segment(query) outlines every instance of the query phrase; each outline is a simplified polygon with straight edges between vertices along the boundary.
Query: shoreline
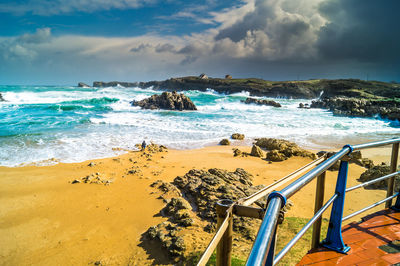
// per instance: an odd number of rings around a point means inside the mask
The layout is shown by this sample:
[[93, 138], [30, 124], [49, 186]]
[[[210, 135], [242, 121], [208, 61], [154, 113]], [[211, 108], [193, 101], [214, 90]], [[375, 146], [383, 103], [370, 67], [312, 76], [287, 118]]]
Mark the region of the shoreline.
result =
[[[278, 139], [286, 140], [297, 143], [303, 149], [316, 153], [320, 151], [332, 151], [337, 152], [346, 144], [354, 145], [376, 141], [376, 139], [369, 137], [364, 137], [360, 138], [355, 136], [354, 136], [340, 138], [344, 141], [336, 141], [324, 139], [312, 139], [312, 144], [304, 145], [298, 143], [288, 138], [275, 138]], [[98, 157], [94, 157], [82, 160], [74, 161], [68, 161], [66, 162], [58, 158], [49, 158], [44, 160], [33, 162], [24, 162], [12, 166], [0, 165], [0, 167], [15, 168], [33, 166], [40, 167], [51, 166], [59, 164], [71, 164], [82, 163], [89, 161], [109, 159], [121, 156], [133, 152], [141, 151], [139, 149], [135, 149], [116, 147], [110, 148], [114, 152], [118, 152], [117, 154]], [[168, 147], [168, 145], [160, 144], [166, 146], [169, 150], [180, 151], [200, 150], [203, 149], [221, 147], [218, 143], [220, 140], [205, 144], [191, 148], [185, 148], [177, 149]], [[246, 138], [243, 140], [234, 140], [227, 136], [226, 138], [232, 142], [228, 146], [235, 147], [237, 146], [242, 147], [251, 147], [257, 138]], [[376, 154], [372, 152], [367, 152], [371, 157]], [[389, 146], [385, 147], [380, 147], [383, 149], [390, 148]], [[151, 140], [150, 143], [154, 143]], [[134, 145], [140, 145], [139, 143]]]
[[[156, 153], [149, 157], [140, 152], [129, 152], [120, 156], [77, 163], [61, 163], [51, 166], [0, 167], [0, 215], [1, 219], [0, 236], [0, 260], [7, 264], [39, 264], [43, 265], [66, 264], [92, 264], [98, 261], [108, 264], [150, 264], [156, 261], [166, 263], [170, 261], [156, 245], [151, 245], [143, 241], [143, 234], [149, 227], [168, 220], [159, 213], [166, 204], [160, 199], [160, 191], [149, 186], [158, 179], [170, 183], [175, 177], [183, 175], [192, 169], [206, 170], [212, 168], [219, 168], [233, 171], [239, 167], [244, 169], [253, 175], [253, 185], [269, 184], [312, 161], [308, 158], [293, 157], [285, 161], [269, 163], [257, 157], [233, 157], [232, 148], [237, 148], [250, 153], [251, 146], [213, 146], [191, 150], [172, 150]], [[316, 179], [291, 198], [294, 205], [288, 213], [286, 217], [311, 217], [313, 213]], [[384, 197], [386, 192], [382, 190], [368, 190], [360, 189], [349, 195], [344, 215], [367, 205], [366, 200], [373, 202]], [[200, 223], [182, 231], [192, 250], [202, 252], [213, 235], [203, 231], [204, 224]], [[71, 184], [74, 180], [99, 173], [101, 180], [110, 180], [110, 184]], [[357, 178], [366, 169], [352, 164], [349, 171], [349, 186], [358, 184]], [[326, 185], [326, 198], [333, 192], [336, 181], [337, 172], [328, 171]], [[250, 247], [246, 246], [234, 250], [240, 257]], [[348, 221], [358, 220], [364, 214]], [[382, 156], [377, 159], [386, 160]]]

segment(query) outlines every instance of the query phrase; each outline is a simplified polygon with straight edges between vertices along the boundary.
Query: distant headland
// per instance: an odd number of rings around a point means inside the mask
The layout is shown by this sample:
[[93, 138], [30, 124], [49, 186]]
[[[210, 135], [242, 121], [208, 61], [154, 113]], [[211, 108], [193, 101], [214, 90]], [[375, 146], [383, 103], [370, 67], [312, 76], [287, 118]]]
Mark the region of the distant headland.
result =
[[[212, 78], [202, 73], [200, 76], [192, 76], [173, 78], [162, 81], [136, 82], [126, 82], [114, 81], [110, 82], [96, 81], [93, 82], [93, 87], [108, 87], [113, 86], [138, 87], [143, 89], [150, 88], [157, 90], [170, 91], [179, 91], [196, 90], [203, 91], [211, 89], [219, 93], [231, 94], [245, 91], [249, 92], [250, 96], [262, 96], [276, 98], [311, 99], [316, 99], [309, 104], [300, 104], [299, 108], [319, 108], [328, 109], [336, 115], [352, 116], [359, 117], [371, 117], [378, 115], [382, 118], [393, 120], [400, 120], [400, 84], [395, 82], [368, 81], [357, 79], [337, 79], [333, 80], [325, 79], [314, 79], [299, 81], [271, 81], [255, 78], [242, 78], [238, 79], [234, 78], [230, 75], [226, 75], [225, 78]], [[84, 87], [89, 85], [80, 82], [77, 86]]]
[[[116, 86], [150, 88], [161, 90], [175, 91], [195, 90], [204, 91], [207, 89], [212, 89], [216, 92], [230, 94], [245, 91], [249, 92], [251, 96], [262, 96], [278, 98], [281, 97], [303, 99], [313, 99], [322, 95], [324, 97], [348, 97], [368, 99], [373, 99], [400, 98], [400, 84], [377, 81], [368, 81], [357, 79], [338, 79], [334, 80], [322, 79], [316, 79], [300, 81], [271, 81], [255, 78], [244, 78], [236, 79], [227, 74], [225, 78], [212, 78], [202, 74], [199, 76], [192, 76], [172, 78], [162, 81], [136, 82], [132, 82], [110, 81], [112, 82], [96, 81], [93, 82], [93, 87], [103, 87]], [[79, 83], [79, 86], [88, 86], [83, 83]]]

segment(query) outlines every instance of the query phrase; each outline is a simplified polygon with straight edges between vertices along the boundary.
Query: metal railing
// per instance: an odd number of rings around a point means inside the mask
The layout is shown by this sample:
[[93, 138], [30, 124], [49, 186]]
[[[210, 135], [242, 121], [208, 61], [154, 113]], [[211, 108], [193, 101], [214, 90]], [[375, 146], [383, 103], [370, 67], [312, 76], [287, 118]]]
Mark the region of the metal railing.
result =
[[[315, 248], [321, 245], [341, 253], [347, 253], [350, 248], [343, 243], [341, 231], [342, 222], [367, 210], [386, 202], [385, 208], [392, 207], [392, 199], [397, 198], [394, 208], [400, 209], [400, 192], [394, 194], [394, 177], [400, 173], [397, 169], [397, 166], [400, 138], [356, 145], [346, 145], [339, 151], [329, 158], [323, 156], [246, 198], [241, 199], [236, 202], [225, 200], [219, 201], [216, 205], [218, 230], [197, 265], [205, 265], [217, 246], [217, 265], [231, 265], [232, 241], [232, 231], [233, 215], [263, 219], [246, 265], [274, 265], [278, 263], [305, 233], [313, 225], [312, 247]], [[309, 221], [297, 234], [276, 256], [275, 247], [277, 227], [282, 208], [286, 205], [287, 200], [315, 178], [317, 178], [316, 194], [314, 215]], [[383, 146], [392, 144], [392, 149], [390, 169], [390, 174], [346, 189], [349, 156], [353, 151]], [[347, 216], [343, 217], [344, 202], [346, 193], [386, 179], [388, 179], [387, 197], [386, 198]], [[325, 176], [326, 170], [339, 161], [340, 163], [335, 192], [324, 204]], [[327, 235], [324, 241], [320, 244], [320, 238], [322, 215], [332, 204], [332, 208]], [[266, 209], [249, 207], [253, 203], [266, 196], [268, 197]], [[293, 180], [300, 177], [280, 191], [273, 190]]]

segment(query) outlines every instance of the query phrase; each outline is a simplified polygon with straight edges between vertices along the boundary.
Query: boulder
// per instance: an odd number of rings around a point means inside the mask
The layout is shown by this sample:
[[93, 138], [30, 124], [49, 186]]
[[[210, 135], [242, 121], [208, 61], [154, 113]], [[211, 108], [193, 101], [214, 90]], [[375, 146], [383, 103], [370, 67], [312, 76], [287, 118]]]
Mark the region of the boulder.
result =
[[250, 155], [253, 156], [262, 158], [263, 156], [263, 152], [259, 146], [255, 145], [253, 145], [251, 151]]
[[[390, 174], [390, 166], [383, 164], [375, 166], [374, 166], [370, 169], [366, 170], [360, 177], [357, 181], [364, 182], [365, 182]], [[387, 190], [388, 180], [387, 178], [386, 180], [380, 181], [376, 183], [369, 185], [364, 188], [368, 189], [382, 189]], [[400, 187], [400, 178], [399, 176], [395, 176], [395, 184], [394, 191], [399, 191]]]
[[[183, 193], [197, 212], [198, 216], [204, 219], [212, 222], [216, 222], [216, 216], [214, 207], [217, 200], [220, 199], [229, 199], [234, 201], [249, 195], [255, 190], [251, 190], [252, 184], [253, 176], [241, 168], [237, 168], [233, 173], [222, 169], [212, 168], [207, 171], [201, 170], [191, 170], [183, 176], [176, 177], [173, 182]], [[261, 207], [264, 202], [256, 202]]]
[[243, 140], [245, 136], [243, 135], [245, 134], [235, 133], [231, 135], [231, 138], [234, 139], [239, 140]]
[[281, 104], [272, 100], [268, 100], [262, 99], [264, 100], [252, 98], [249, 97], [244, 101], [243, 100], [240, 102], [244, 102], [245, 104], [251, 104], [264, 105], [276, 107], [281, 107]]
[[223, 139], [218, 143], [221, 145], [230, 145], [230, 141], [227, 139]]
[[286, 141], [288, 140], [269, 138], [261, 138], [256, 140], [255, 145], [268, 150], [272, 152], [267, 153], [267, 160], [269, 155], [271, 161], [279, 160], [283, 159], [284, 160], [293, 156], [308, 157], [312, 159], [316, 159], [316, 155], [313, 153], [301, 148], [296, 144], [292, 142]]
[[278, 162], [286, 160], [288, 158], [285, 155], [277, 150], [273, 150], [268, 152], [267, 151], [266, 158], [268, 161]]
[[197, 110], [196, 106], [191, 100], [191, 99], [183, 94], [179, 94], [174, 91], [172, 92], [164, 92], [160, 95], [152, 95], [151, 97], [144, 99], [140, 101], [133, 101], [130, 103], [134, 106], [139, 106], [143, 109], [155, 109], [178, 110], [180, 111], [185, 110]]
[[5, 100], [0, 92], [0, 102], [5, 101]]
[[236, 148], [234, 150], [233, 148], [234, 157], [241, 156], [243, 154], [242, 151]]
[[189, 210], [191, 210], [191, 206], [190, 205], [185, 199], [181, 198], [172, 198], [165, 207], [164, 209], [167, 215], [168, 215], [172, 218], [174, 223], [181, 225], [185, 227], [192, 225], [194, 221]]
[[160, 243], [167, 251], [172, 257], [179, 257], [184, 255], [184, 251], [186, 250], [186, 246], [182, 237], [176, 235], [178, 230], [179, 232], [179, 228], [169, 222], [163, 222], [155, 226], [149, 228], [146, 233], [148, 237], [152, 240], [158, 240]]
[[91, 87], [85, 83], [81, 82], [79, 82], [78, 85], [78, 87], [89, 88]]

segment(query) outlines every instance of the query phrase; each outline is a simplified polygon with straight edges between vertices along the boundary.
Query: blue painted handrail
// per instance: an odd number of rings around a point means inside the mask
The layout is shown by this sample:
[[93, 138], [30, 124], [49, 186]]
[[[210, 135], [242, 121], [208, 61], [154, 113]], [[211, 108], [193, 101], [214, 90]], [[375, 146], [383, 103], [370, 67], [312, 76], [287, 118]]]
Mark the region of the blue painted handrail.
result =
[[[265, 215], [247, 261], [246, 265], [273, 265], [279, 262], [290, 249], [318, 219], [327, 208], [333, 203], [330, 219], [328, 231], [326, 238], [322, 243], [327, 248], [343, 253], [348, 252], [350, 248], [343, 242], [341, 229], [343, 220], [347, 219], [368, 209], [370, 206], [352, 214], [343, 218], [344, 203], [346, 192], [364, 186], [359, 185], [346, 190], [348, 167], [347, 155], [350, 155], [354, 150], [358, 150], [392, 144], [398, 149], [400, 138], [387, 140], [356, 145], [346, 145], [339, 151], [322, 163], [280, 191], [275, 191], [269, 195]], [[283, 248], [279, 254], [275, 257], [275, 247], [277, 224], [280, 211], [285, 205], [287, 200], [302, 188], [324, 172], [340, 160], [340, 164], [335, 193], [296, 236]], [[374, 204], [372, 206], [388, 201], [396, 197], [396, 202], [394, 208], [400, 209], [400, 192], [394, 195], [390, 195], [385, 199]], [[391, 174], [380, 178], [374, 182], [389, 178], [393, 178], [396, 174]], [[397, 168], [397, 156], [395, 161], [396, 163], [394, 170]], [[393, 161], [393, 151], [392, 153], [392, 163]], [[373, 183], [373, 180], [367, 183]]]

